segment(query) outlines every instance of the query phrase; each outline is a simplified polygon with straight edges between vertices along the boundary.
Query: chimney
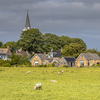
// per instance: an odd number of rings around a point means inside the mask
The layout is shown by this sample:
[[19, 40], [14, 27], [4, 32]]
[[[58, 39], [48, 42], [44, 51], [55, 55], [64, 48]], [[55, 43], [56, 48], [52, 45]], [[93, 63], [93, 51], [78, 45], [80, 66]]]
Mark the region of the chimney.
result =
[[46, 54], [46, 52], [43, 53]]
[[9, 46], [7, 46], [7, 49], [9, 49]]
[[52, 47], [51, 52], [53, 52], [53, 48]]
[[61, 53], [63, 50], [63, 48], [61, 48]]
[[18, 53], [17, 49], [16, 52], [17, 53]]
[[28, 50], [25, 51], [28, 52]]
[[22, 52], [22, 48], [24, 47], [21, 47], [19, 51], [20, 52]]

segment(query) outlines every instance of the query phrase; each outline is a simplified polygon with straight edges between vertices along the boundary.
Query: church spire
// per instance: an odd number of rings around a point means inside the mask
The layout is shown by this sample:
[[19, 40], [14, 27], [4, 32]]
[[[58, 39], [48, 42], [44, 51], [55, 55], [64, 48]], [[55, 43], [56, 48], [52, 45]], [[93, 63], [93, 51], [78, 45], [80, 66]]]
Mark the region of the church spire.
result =
[[22, 30], [25, 31], [29, 29], [31, 29], [29, 17], [28, 12], [28, 7], [27, 9], [27, 14], [26, 19], [25, 28]]

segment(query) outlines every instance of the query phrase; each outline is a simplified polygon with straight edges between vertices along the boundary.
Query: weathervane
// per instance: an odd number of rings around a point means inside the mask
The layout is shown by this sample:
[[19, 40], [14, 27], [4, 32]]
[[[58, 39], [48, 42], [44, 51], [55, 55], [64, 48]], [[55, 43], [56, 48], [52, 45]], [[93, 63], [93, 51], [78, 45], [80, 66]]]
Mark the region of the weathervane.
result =
[[28, 9], [29, 9], [27, 6], [27, 11], [28, 13]]

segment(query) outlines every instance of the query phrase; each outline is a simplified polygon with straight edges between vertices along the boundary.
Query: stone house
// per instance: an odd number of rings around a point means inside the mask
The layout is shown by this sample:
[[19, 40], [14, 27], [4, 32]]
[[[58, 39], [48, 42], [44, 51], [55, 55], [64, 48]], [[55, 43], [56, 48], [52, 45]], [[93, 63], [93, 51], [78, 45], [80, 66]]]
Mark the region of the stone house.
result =
[[65, 65], [69, 65], [69, 67], [75, 67], [75, 61], [76, 61], [75, 57], [62, 57], [60, 60], [60, 66]]
[[95, 53], [82, 53], [77, 57], [76, 61], [76, 65], [77, 67], [84, 66], [92, 66], [94, 64], [100, 63], [100, 57]]
[[39, 65], [44, 65], [47, 64], [45, 65], [49, 64], [53, 64], [51, 63], [53, 59], [54, 58], [49, 57], [51, 56], [47, 54], [35, 54], [31, 59], [31, 64], [32, 66]]
[[3, 59], [6, 60], [10, 58], [8, 57], [12, 55], [12, 51], [11, 53], [10, 49], [8, 45], [7, 48], [0, 48], [0, 59]]
[[55, 60], [56, 64], [55, 62], [55, 67], [59, 67], [63, 65], [69, 65], [69, 67], [75, 67], [75, 61], [76, 61], [75, 57], [61, 57], [63, 58], [59, 58], [59, 60], [57, 59], [56, 61], [55, 58], [52, 62], [52, 64]]

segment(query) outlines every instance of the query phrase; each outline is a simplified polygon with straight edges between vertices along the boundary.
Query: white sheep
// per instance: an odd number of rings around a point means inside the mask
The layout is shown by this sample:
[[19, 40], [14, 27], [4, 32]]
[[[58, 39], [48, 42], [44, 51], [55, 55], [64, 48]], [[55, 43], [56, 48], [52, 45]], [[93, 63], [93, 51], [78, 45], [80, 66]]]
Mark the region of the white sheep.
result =
[[62, 73], [64, 73], [64, 70], [62, 70]]
[[50, 82], [58, 83], [57, 82], [56, 80], [50, 80]]
[[28, 74], [32, 72], [28, 71], [25, 73]]
[[58, 72], [58, 75], [60, 75], [60, 72]]
[[38, 89], [39, 91], [41, 89], [42, 85], [41, 83], [37, 83], [34, 88], [34, 90]]

